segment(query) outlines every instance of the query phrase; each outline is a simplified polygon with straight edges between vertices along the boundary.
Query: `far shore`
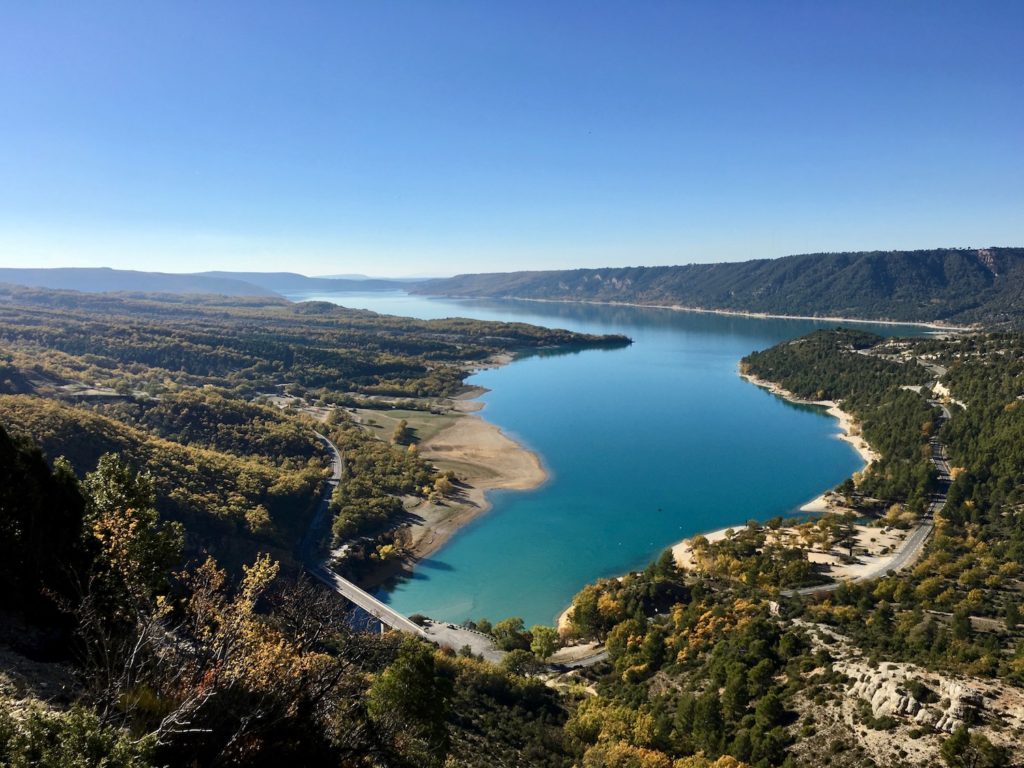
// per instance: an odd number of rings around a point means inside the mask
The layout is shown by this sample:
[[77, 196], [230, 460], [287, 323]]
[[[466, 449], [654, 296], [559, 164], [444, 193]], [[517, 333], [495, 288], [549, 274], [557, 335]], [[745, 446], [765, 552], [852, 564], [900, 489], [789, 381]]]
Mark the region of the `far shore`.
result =
[[601, 301], [582, 299], [549, 299], [507, 296], [503, 297], [479, 297], [449, 296], [442, 294], [423, 294], [452, 299], [469, 298], [486, 298], [561, 304], [588, 304], [602, 306], [619, 306], [658, 309], [704, 314], [711, 314], [759, 319], [780, 319], [854, 323], [882, 325], [897, 325], [919, 327], [946, 332], [968, 332], [977, 330], [977, 326], [958, 326], [937, 322], [928, 322], [882, 319], [871, 319], [848, 317], [776, 314], [736, 310], [702, 308], [679, 305], [647, 304], [631, 302]]

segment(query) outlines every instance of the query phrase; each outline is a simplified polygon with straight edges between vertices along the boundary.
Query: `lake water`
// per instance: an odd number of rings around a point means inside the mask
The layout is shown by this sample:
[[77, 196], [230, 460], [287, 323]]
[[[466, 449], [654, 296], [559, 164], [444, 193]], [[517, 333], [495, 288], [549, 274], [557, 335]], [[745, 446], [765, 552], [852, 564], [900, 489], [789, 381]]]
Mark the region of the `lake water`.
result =
[[[552, 622], [580, 588], [598, 578], [643, 568], [667, 546], [699, 532], [785, 515], [862, 467], [851, 446], [838, 439], [838, 423], [818, 409], [790, 404], [742, 380], [736, 372], [741, 356], [836, 322], [748, 318], [644, 308], [511, 301], [431, 299], [390, 292], [291, 296], [295, 299], [319, 299], [385, 313], [424, 318], [460, 316], [491, 320], [512, 320], [593, 333], [625, 333], [635, 340], [630, 348], [526, 357], [502, 368], [479, 372], [468, 383], [488, 388], [481, 414], [540, 455], [552, 478], [535, 491], [492, 493], [493, 509], [458, 532], [447, 545], [417, 567], [415, 575], [379, 595], [405, 614], [420, 613], [456, 623], [469, 618], [521, 616], [528, 624]], [[851, 324], [882, 334], [922, 334], [920, 327]]]

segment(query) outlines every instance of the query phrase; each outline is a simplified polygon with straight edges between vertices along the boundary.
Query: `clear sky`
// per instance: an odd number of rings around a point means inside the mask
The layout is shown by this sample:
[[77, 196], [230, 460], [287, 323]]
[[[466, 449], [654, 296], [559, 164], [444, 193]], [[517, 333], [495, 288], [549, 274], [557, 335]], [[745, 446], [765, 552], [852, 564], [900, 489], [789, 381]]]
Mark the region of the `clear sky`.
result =
[[660, 2], [426, 0], [338, 2], [6, 2], [0, 10], [0, 266], [104, 266], [171, 271], [218, 269], [418, 275], [531, 268], [681, 263], [773, 257], [797, 252], [1024, 244], [1024, 1]]

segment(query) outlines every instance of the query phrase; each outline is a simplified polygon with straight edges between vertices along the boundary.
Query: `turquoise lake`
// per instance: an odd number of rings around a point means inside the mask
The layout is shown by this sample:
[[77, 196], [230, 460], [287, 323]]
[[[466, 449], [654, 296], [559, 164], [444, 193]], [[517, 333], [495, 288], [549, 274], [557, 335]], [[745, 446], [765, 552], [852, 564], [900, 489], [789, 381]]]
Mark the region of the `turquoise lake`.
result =
[[[541, 456], [551, 479], [533, 492], [492, 492], [493, 509], [464, 527], [440, 550], [419, 564], [413, 576], [377, 594], [399, 610], [449, 621], [520, 616], [528, 624], [550, 624], [580, 588], [598, 578], [643, 568], [666, 547], [699, 532], [787, 514], [863, 466], [853, 448], [839, 439], [837, 422], [818, 409], [790, 404], [742, 380], [736, 371], [741, 356], [836, 322], [734, 317], [646, 308], [508, 301], [431, 299], [390, 292], [292, 296], [293, 300], [319, 299], [378, 312], [424, 318], [459, 316], [491, 320], [512, 320], [593, 333], [625, 333], [635, 341], [630, 348], [524, 357], [505, 367], [476, 373], [468, 383], [488, 388], [481, 415]], [[885, 335], [920, 335], [924, 328], [849, 323]]]

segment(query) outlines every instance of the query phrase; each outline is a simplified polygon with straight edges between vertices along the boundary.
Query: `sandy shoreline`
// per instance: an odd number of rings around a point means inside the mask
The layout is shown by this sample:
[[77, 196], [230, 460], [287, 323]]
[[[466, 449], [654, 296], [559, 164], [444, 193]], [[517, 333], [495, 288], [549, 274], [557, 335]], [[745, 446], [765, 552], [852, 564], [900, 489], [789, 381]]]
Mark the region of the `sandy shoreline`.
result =
[[777, 384], [759, 378], [751, 374], [740, 371], [739, 375], [744, 379], [753, 384], [789, 401], [797, 404], [818, 406], [825, 408], [830, 415], [837, 419], [842, 433], [839, 438], [850, 444], [864, 461], [866, 466], [878, 460], [880, 456], [867, 442], [861, 435], [859, 425], [851, 414], [841, 409], [836, 401], [826, 400], [813, 401], [801, 398]]
[[938, 331], [953, 332], [967, 332], [977, 329], [972, 326], [957, 326], [936, 322], [930, 322], [870, 319], [830, 316], [790, 315], [719, 309], [711, 309], [676, 305], [646, 304], [631, 302], [602, 301], [578, 299], [546, 299], [522, 297], [471, 297], [438, 295], [439, 297], [456, 299], [463, 298], [487, 298], [562, 304], [589, 304], [601, 306], [619, 306], [658, 309], [705, 314], [711, 314], [759, 319], [782, 319], [873, 324], [878, 325], [902, 325], [927, 328]]
[[[738, 375], [749, 382], [793, 403], [818, 406], [826, 409], [827, 413], [837, 419], [841, 432], [838, 437], [852, 446], [865, 463], [865, 468], [880, 458], [878, 454], [861, 435], [859, 425], [851, 414], [841, 409], [836, 402], [829, 400], [814, 401], [801, 398], [777, 384], [741, 371]], [[799, 508], [801, 512], [812, 513], [821, 513], [830, 509], [825, 495], [830, 492], [827, 490]]]
[[[861, 457], [866, 467], [881, 457], [860, 434], [859, 425], [851, 414], [841, 409], [837, 403], [830, 400], [814, 401], [800, 398], [777, 384], [740, 371], [739, 375], [747, 381], [793, 403], [825, 407], [829, 415], [837, 419], [842, 433], [838, 437], [851, 445]], [[696, 566], [691, 547], [691, 541], [702, 534], [710, 543], [724, 539], [729, 531], [738, 530], [745, 527], [744, 522], [701, 534], [696, 534], [671, 546], [674, 559], [679, 566], [691, 570]], [[820, 514], [831, 509], [827, 496], [832, 491], [829, 489], [800, 507], [800, 512]], [[556, 625], [560, 632], [568, 631], [571, 605], [559, 614]], [[831, 557], [824, 557], [819, 553], [812, 553], [811, 562], [831, 562]], [[872, 535], [866, 526], [858, 526], [858, 540]], [[857, 569], [850, 569], [854, 572], [848, 575], [855, 575]]]
[[[420, 455], [443, 471], [449, 468], [455, 472], [459, 480], [457, 493], [439, 505], [412, 497], [405, 499], [411, 518], [409, 526], [410, 536], [404, 569], [409, 569], [438, 550], [461, 528], [491, 508], [487, 493], [494, 490], [531, 490], [540, 486], [550, 478], [539, 456], [508, 436], [497, 426], [476, 415], [485, 406], [478, 398], [487, 391], [481, 388], [473, 388], [450, 402], [449, 414], [453, 421], [417, 445]], [[852, 445], [867, 466], [878, 459], [878, 455], [861, 436], [857, 422], [834, 401], [813, 401], [800, 398], [776, 384], [740, 371], [740, 376], [752, 384], [795, 403], [822, 407], [838, 421], [841, 433], [838, 437]], [[691, 537], [671, 546], [675, 559], [681, 566], [692, 568], [694, 564], [690, 547]], [[817, 513], [828, 511], [827, 490], [800, 508], [802, 512]], [[720, 539], [737, 526], [730, 526], [703, 535], [711, 541]], [[559, 630], [568, 630], [569, 605], [559, 616], [556, 623]], [[392, 569], [385, 569], [367, 579], [371, 583], [380, 583], [393, 573]], [[482, 367], [497, 367], [511, 362], [510, 356], [489, 361]]]
[[541, 486], [549, 476], [538, 455], [506, 435], [499, 427], [474, 414], [484, 405], [473, 399], [456, 400], [454, 408], [459, 414], [452, 424], [419, 445], [419, 452], [422, 457], [443, 469], [452, 467], [460, 481], [457, 496], [441, 505], [429, 505], [436, 509], [415, 509], [423, 521], [413, 523], [413, 542], [409, 552], [415, 560], [423, 559], [439, 549], [460, 528], [492, 508], [486, 494], [494, 490], [530, 490]]
[[[820, 406], [826, 408], [829, 414], [838, 420], [842, 433], [838, 437], [852, 445], [865, 463], [865, 468], [880, 458], [879, 454], [874, 450], [860, 434], [859, 425], [850, 413], [842, 410], [836, 402], [830, 400], [814, 401], [801, 398], [777, 384], [740, 371], [739, 375], [749, 382], [791, 402], [799, 404]], [[694, 564], [690, 546], [693, 536], [672, 546], [673, 555], [677, 563], [685, 567], [692, 568]], [[832, 508], [826, 496], [832, 492], [830, 488], [800, 507], [800, 512], [815, 513], [823, 513]], [[728, 531], [745, 527], [745, 522], [737, 525], [725, 527], [702, 535], [711, 542], [717, 541], [725, 538]]]

